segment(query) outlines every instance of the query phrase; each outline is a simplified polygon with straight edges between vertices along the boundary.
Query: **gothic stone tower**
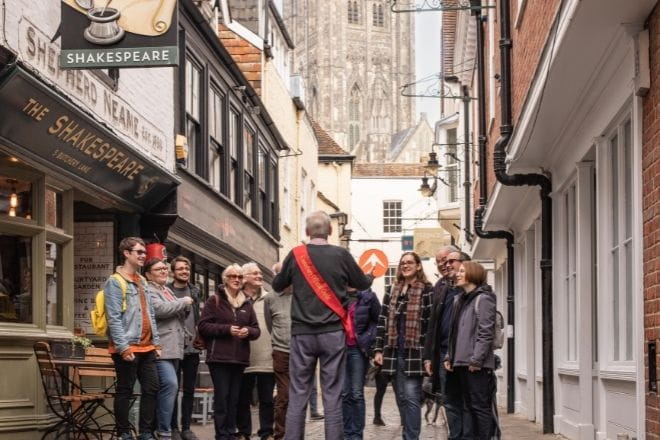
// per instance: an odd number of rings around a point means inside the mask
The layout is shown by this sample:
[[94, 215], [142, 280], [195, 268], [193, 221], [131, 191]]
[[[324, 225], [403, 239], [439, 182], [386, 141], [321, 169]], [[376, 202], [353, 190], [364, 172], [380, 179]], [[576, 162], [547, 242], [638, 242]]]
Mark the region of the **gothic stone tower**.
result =
[[358, 161], [380, 162], [385, 161], [393, 133], [415, 126], [415, 110], [414, 99], [401, 96], [401, 87], [414, 80], [415, 65], [414, 46], [414, 14], [392, 14], [387, 0], [283, 0], [284, 20], [295, 44], [292, 71], [303, 76], [306, 88], [306, 106], [313, 118], [344, 148], [357, 156]]

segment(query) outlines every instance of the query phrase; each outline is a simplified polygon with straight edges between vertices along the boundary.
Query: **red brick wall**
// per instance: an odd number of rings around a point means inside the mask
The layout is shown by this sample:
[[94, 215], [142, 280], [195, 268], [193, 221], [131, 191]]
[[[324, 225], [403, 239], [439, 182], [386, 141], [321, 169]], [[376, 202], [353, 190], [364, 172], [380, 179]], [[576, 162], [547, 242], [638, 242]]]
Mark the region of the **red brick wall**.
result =
[[[655, 341], [660, 350], [660, 186], [660, 109], [658, 105], [660, 101], [660, 7], [656, 7], [649, 18], [651, 78], [650, 91], [643, 101], [643, 144], [642, 148], [643, 214], [643, 257], [644, 291], [645, 355], [648, 355], [648, 342]], [[648, 440], [660, 440], [660, 398], [657, 393], [646, 392], [646, 431]], [[646, 381], [644, 389], [648, 390], [648, 370], [645, 373]], [[660, 356], [657, 355], [656, 362], [660, 366]], [[645, 364], [648, 369], [648, 358], [645, 356]], [[660, 378], [660, 368], [656, 371]]]
[[[550, 34], [554, 19], [558, 11], [559, 0], [528, 0], [518, 23], [516, 23], [518, 2], [514, 0], [509, 0], [511, 5], [512, 61], [512, 106], [513, 124], [516, 125], [533, 81], [545, 46]], [[493, 166], [493, 154], [495, 144], [500, 135], [500, 101], [498, 92], [495, 110], [494, 123], [490, 125], [488, 132], [488, 158], [487, 162], [489, 190], [489, 197], [496, 182]], [[494, 50], [494, 71], [489, 74], [500, 73], [500, 59], [499, 40], [500, 36], [499, 9], [499, 1], [495, 13], [495, 20], [489, 20], [488, 26], [495, 26], [494, 48], [489, 47], [487, 27], [485, 31], [485, 41], [486, 67], [490, 55]], [[478, 198], [478, 183], [475, 190]], [[488, 75], [485, 86], [488, 88]], [[486, 97], [490, 93], [486, 89]]]
[[228, 51], [246, 78], [255, 90], [257, 94], [261, 95], [261, 72], [262, 54], [261, 50], [250, 43], [223, 25], [220, 25], [220, 39], [222, 43]]

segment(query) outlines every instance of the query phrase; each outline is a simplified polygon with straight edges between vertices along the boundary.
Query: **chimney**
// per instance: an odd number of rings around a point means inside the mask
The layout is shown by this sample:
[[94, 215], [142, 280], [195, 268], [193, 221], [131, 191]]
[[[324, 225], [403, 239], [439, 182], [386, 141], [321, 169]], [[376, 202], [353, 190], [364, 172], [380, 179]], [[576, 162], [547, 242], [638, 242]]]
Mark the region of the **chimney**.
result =
[[221, 24], [219, 28], [220, 41], [228, 51], [239, 68], [245, 77], [250, 83], [258, 95], [261, 95], [262, 55], [262, 51], [258, 48], [225, 26]]

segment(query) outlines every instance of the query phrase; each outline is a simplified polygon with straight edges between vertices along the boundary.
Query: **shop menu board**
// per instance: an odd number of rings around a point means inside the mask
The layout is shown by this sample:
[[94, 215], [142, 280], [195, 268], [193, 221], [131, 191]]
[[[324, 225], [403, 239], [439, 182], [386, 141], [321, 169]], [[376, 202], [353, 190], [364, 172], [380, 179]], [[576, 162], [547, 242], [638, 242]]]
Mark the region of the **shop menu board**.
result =
[[94, 306], [96, 293], [102, 288], [106, 280], [114, 272], [114, 222], [75, 222], [74, 227], [74, 298], [75, 304], [74, 325], [76, 332], [87, 334], [93, 333], [90, 320], [90, 313]]

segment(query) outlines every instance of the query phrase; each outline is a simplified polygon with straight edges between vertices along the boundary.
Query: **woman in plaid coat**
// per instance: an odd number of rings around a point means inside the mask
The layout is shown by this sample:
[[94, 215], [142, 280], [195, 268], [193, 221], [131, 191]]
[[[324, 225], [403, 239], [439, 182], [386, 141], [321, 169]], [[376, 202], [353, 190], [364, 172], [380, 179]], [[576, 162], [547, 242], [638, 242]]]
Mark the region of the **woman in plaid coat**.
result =
[[396, 281], [384, 298], [378, 323], [374, 362], [382, 367], [382, 373], [394, 376], [396, 387], [396, 399], [403, 427], [403, 440], [415, 440], [419, 438], [421, 430], [422, 379], [425, 373], [423, 365], [423, 350], [431, 308], [431, 296], [433, 288], [425, 276], [419, 256], [413, 252], [406, 252], [401, 256], [397, 270]]

